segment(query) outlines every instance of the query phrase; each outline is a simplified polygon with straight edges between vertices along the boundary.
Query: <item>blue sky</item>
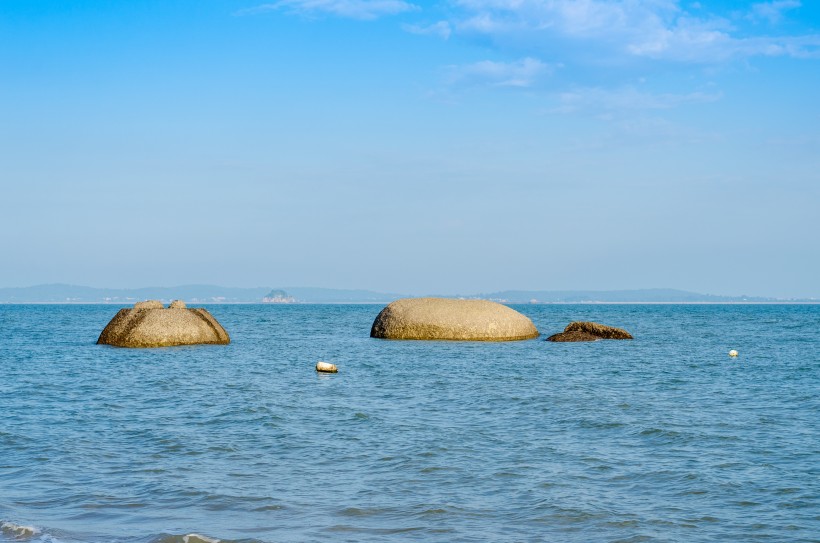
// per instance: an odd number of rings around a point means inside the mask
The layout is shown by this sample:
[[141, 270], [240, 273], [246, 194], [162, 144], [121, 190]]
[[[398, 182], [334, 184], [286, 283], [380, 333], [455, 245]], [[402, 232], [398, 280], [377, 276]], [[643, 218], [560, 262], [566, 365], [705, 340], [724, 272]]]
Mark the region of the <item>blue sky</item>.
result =
[[56, 282], [115, 287], [212, 283], [230, 286], [315, 286], [413, 293], [468, 293], [506, 289], [613, 289], [671, 287], [710, 293], [820, 298], [820, 3], [794, 0], [681, 2], [662, 0], [448, 0], [434, 3], [397, 0], [286, 0], [269, 3], [233, 0], [56, 1], [2, 0], [0, 7], [0, 229], [2, 233], [1, 287]]

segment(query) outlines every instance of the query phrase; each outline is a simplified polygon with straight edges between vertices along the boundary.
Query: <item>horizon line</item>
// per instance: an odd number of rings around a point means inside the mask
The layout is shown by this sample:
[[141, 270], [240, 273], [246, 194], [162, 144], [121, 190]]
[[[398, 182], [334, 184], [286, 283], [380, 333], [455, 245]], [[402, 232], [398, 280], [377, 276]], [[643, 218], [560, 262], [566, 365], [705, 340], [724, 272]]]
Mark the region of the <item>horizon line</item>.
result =
[[[30, 289], [40, 287], [51, 287], [60, 286], [85, 288], [99, 290], [134, 290], [167, 289], [190, 287], [214, 287], [218, 288], [251, 290], [256, 289], [284, 290], [291, 289], [310, 289], [340, 291], [365, 291], [378, 294], [397, 295], [412, 297], [473, 297], [483, 294], [491, 294], [509, 292], [530, 292], [563, 293], [577, 292], [606, 293], [648, 291], [674, 291], [705, 296], [729, 298], [765, 298], [769, 304], [773, 301], [820, 301], [820, 298], [813, 296], [784, 297], [742, 294], [722, 294], [706, 293], [674, 287], [614, 288], [605, 289], [597, 288], [570, 288], [555, 289], [533, 288], [508, 288], [492, 291], [484, 291], [471, 294], [411, 294], [378, 290], [373, 290], [366, 288], [303, 286], [280, 286], [274, 287], [261, 285], [252, 287], [242, 286], [227, 286], [214, 283], [191, 283], [168, 286], [147, 286], [131, 287], [93, 286], [60, 282], [41, 283], [25, 286], [0, 286], [0, 290], [13, 289]], [[575, 302], [537, 302], [541, 303], [577, 303]], [[712, 303], [710, 302], [679, 302], [683, 303]], [[630, 302], [605, 302], [609, 303], [632, 303]], [[640, 303], [659, 303], [657, 302], [636, 302]]]

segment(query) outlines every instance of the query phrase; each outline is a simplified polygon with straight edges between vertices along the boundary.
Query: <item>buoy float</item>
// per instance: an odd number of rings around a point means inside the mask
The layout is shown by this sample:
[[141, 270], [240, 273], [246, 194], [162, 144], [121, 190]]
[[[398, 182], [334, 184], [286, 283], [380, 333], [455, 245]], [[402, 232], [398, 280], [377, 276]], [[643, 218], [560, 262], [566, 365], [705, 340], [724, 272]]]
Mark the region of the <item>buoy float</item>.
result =
[[737, 357], [738, 355], [738, 351], [733, 349], [729, 351], [729, 356], [732, 357]]
[[337, 365], [326, 362], [320, 361], [316, 365], [316, 371], [326, 373], [338, 373]]

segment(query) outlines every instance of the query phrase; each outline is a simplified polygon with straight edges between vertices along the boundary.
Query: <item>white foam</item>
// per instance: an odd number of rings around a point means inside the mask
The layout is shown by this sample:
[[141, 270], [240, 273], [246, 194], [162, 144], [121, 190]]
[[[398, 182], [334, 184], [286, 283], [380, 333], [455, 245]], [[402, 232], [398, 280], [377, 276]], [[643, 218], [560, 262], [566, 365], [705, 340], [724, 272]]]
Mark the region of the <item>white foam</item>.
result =
[[7, 537], [10, 537], [17, 540], [22, 540], [29, 539], [38, 535], [41, 533], [40, 529], [30, 526], [19, 525], [11, 522], [4, 521], [0, 521], [0, 533]]
[[221, 539], [211, 538], [200, 534], [193, 533], [183, 536], [183, 543], [221, 543]]

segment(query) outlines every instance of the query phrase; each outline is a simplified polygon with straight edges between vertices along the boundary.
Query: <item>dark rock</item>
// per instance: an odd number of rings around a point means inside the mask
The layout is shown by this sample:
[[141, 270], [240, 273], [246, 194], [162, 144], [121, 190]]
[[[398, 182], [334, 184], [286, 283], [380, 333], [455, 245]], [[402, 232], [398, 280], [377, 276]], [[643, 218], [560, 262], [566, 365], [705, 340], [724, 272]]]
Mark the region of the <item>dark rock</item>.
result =
[[547, 341], [560, 342], [570, 342], [595, 341], [599, 339], [633, 339], [633, 336], [625, 330], [592, 322], [575, 321], [569, 324], [561, 333], [555, 334], [547, 338]]

